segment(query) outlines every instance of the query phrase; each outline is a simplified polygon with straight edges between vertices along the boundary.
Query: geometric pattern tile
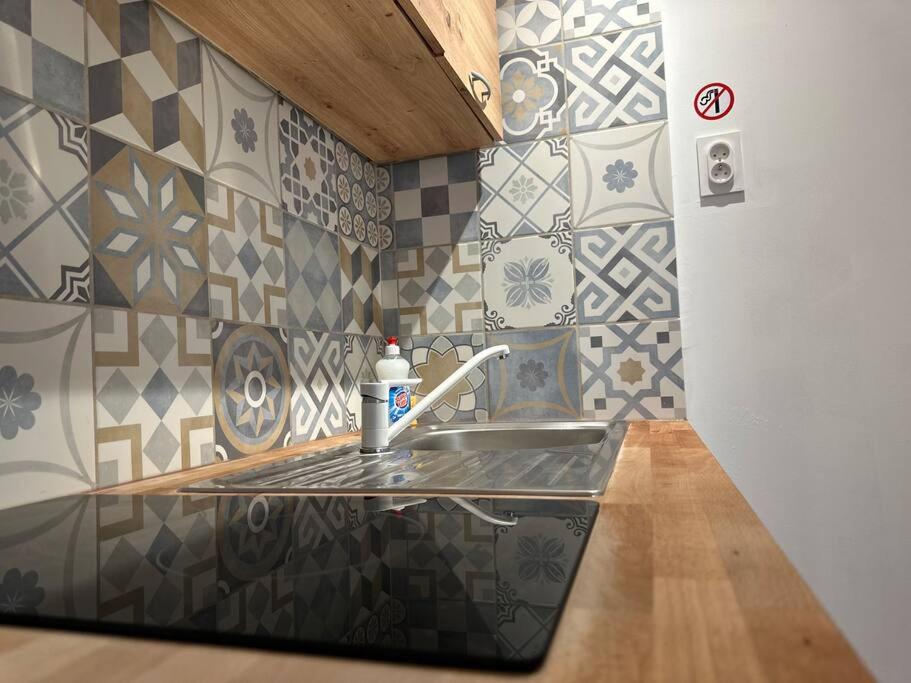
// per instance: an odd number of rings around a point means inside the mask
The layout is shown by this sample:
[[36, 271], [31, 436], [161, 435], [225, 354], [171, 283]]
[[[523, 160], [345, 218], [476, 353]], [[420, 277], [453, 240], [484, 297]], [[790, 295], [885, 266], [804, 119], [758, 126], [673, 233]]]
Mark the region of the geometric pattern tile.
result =
[[378, 206], [376, 193], [377, 177], [377, 166], [340, 138], [335, 143], [335, 152], [336, 172], [335, 183], [338, 206], [338, 230], [343, 235], [375, 248], [379, 248], [380, 238], [378, 224]]
[[617, 324], [579, 328], [582, 369], [583, 419], [682, 419], [686, 417], [684, 389], [682, 347], [679, 320]]
[[342, 238], [340, 242], [340, 258], [342, 309], [345, 324], [344, 332], [372, 335], [382, 335], [383, 312], [382, 299], [382, 284], [380, 274], [380, 260], [378, 250], [365, 245]]
[[289, 357], [294, 390], [291, 401], [291, 442], [298, 443], [313, 440], [347, 432], [344, 386], [345, 340], [343, 335], [308, 331], [291, 331], [289, 341]]
[[283, 216], [281, 210], [212, 181], [206, 183], [208, 232], [210, 314], [213, 318], [282, 326], [287, 325], [285, 295], [285, 262], [283, 240]]
[[0, 93], [0, 294], [29, 298], [70, 302], [88, 302], [90, 298], [90, 259], [88, 203], [88, 154], [86, 129], [84, 125], [4, 93]]
[[637, 126], [615, 128], [572, 136], [570, 140], [571, 190], [575, 228], [582, 228], [621, 225], [670, 217], [672, 210], [672, 197], [669, 146], [666, 121]]
[[380, 251], [381, 288], [381, 298], [383, 306], [383, 324], [382, 328], [386, 336], [398, 336], [400, 316], [398, 305], [398, 288], [396, 255], [395, 251]]
[[361, 398], [359, 386], [361, 382], [377, 382], [375, 370], [376, 363], [383, 357], [384, 344], [382, 338], [359, 335], [345, 335], [344, 385], [346, 408], [346, 427], [348, 432], [359, 430], [361, 425]]
[[0, 450], [3, 454], [3, 469], [0, 473], [0, 499], [4, 508], [44, 499], [87, 491], [95, 485], [95, 468], [93, 450], [93, 404], [87, 397], [92, 385], [91, 336], [90, 310], [82, 306], [2, 299], [0, 303], [0, 408]]
[[489, 402], [492, 420], [580, 419], [579, 365], [576, 328], [552, 329], [499, 332], [487, 335], [487, 345], [508, 344], [511, 352], [508, 361], [491, 364], [488, 369]]
[[500, 53], [520, 48], [533, 47], [559, 41], [561, 37], [561, 13], [560, 0], [497, 0], [498, 45]]
[[567, 107], [570, 132], [580, 132], [667, 118], [666, 104], [663, 44], [661, 26], [657, 25], [574, 41], [566, 45]]
[[287, 337], [284, 329], [216, 322], [212, 322], [212, 351], [214, 360], [213, 379], [216, 455], [221, 460], [233, 459], [286, 445], [290, 437], [288, 422], [290, 395], [290, 376], [287, 358]]
[[518, 238], [504, 241], [483, 243], [484, 316], [487, 330], [576, 324], [572, 256], [572, 239], [571, 234], [563, 232]]
[[580, 323], [587, 324], [620, 321], [649, 320], [679, 316], [676, 270], [676, 259], [673, 220], [656, 222], [578, 232], [575, 236], [576, 299]]
[[340, 295], [341, 279], [338, 239], [336, 235], [286, 213], [284, 217], [285, 260], [285, 274], [287, 289], [288, 325], [293, 328], [340, 332], [342, 325]]
[[500, 56], [500, 72], [503, 118], [504, 138], [507, 143], [557, 136], [566, 133], [566, 89], [564, 79], [563, 44], [530, 48]]
[[96, 303], [151, 312], [207, 316], [209, 309], [206, 264], [205, 186], [202, 177], [94, 131], [90, 135], [92, 175], [91, 192], [92, 243], [94, 252], [94, 297]]
[[144, 0], [88, 0], [89, 119], [92, 127], [199, 173], [204, 171], [204, 143], [202, 121], [202, 89], [199, 39], [164, 12]]
[[569, 163], [566, 137], [540, 141], [519, 143], [488, 148], [480, 152], [479, 171], [481, 186], [480, 230], [481, 238], [485, 240], [571, 229], [569, 193]]
[[[402, 355], [412, 367], [414, 374], [423, 381], [414, 390], [414, 394], [420, 399], [428, 394], [476, 353], [484, 348], [483, 333], [408, 337], [401, 340]], [[483, 422], [487, 420], [487, 401], [486, 370], [483, 365], [473, 369], [465, 378], [458, 382], [426, 412], [418, 418], [420, 424], [456, 422]]]
[[276, 206], [281, 205], [278, 121], [278, 98], [272, 90], [210, 46], [206, 45], [202, 52], [202, 67], [206, 161], [208, 178], [227, 185]]
[[379, 235], [379, 249], [385, 250], [393, 247], [394, 237], [393, 227], [394, 217], [393, 203], [394, 199], [394, 189], [392, 179], [392, 165], [377, 166], [376, 194], [377, 202], [377, 219]]
[[661, 0], [563, 0], [563, 34], [565, 40], [613, 31], [658, 22], [661, 17], [660, 12]]
[[477, 217], [478, 195], [477, 168], [477, 154], [474, 151], [395, 164], [393, 170], [395, 225], [395, 239], [397, 248], [452, 244], [477, 240], [478, 234]]
[[282, 209], [309, 222], [333, 231], [337, 230], [338, 216], [335, 182], [336, 169], [335, 156], [335, 139], [331, 132], [291, 104], [283, 101], [279, 108], [280, 125], [279, 135], [281, 159], [281, 181]]
[[211, 372], [211, 340], [208, 320], [141, 313], [121, 309], [96, 308], [94, 312], [96, 435], [98, 486], [110, 486], [210, 463], [214, 460]]
[[480, 245], [476, 242], [453, 245], [426, 247], [397, 251], [397, 257], [400, 328], [402, 335], [479, 331], [483, 329], [481, 286]]
[[0, 4], [0, 85], [28, 98], [32, 98], [42, 105], [59, 110], [82, 121], [85, 121], [85, 30], [84, 10], [82, 0], [6, 0]]

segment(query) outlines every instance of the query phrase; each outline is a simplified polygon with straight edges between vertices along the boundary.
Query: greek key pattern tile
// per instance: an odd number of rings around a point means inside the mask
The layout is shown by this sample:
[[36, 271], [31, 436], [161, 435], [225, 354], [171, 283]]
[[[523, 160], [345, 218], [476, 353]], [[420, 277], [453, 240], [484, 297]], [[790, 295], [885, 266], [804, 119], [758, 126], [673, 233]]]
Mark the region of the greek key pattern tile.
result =
[[679, 321], [660, 321], [596, 326], [579, 328], [582, 369], [583, 418], [589, 419], [685, 419], [683, 364]]
[[98, 482], [100, 486], [109, 486], [185, 469], [214, 462], [214, 452], [211, 374], [211, 340], [208, 320], [150, 314], [98, 307], [94, 312], [96, 410], [97, 422], [96, 437]]
[[338, 240], [337, 236], [286, 213], [284, 217], [285, 241], [285, 275], [287, 284], [288, 324], [294, 328], [339, 332], [342, 327], [341, 302], [341, 277]]
[[345, 239], [340, 239], [339, 251], [340, 255], [342, 309], [346, 332], [374, 335], [382, 335], [383, 311], [379, 251], [370, 247]]
[[39, 104], [59, 110], [82, 121], [85, 121], [85, 99], [84, 95], [85, 75], [85, 24], [83, 3], [72, 0], [13, 0], [4, 2], [0, 8], [0, 85], [26, 97], [35, 99]]
[[291, 404], [291, 442], [298, 443], [344, 433], [347, 429], [345, 394], [343, 387], [346, 343], [343, 335], [305, 331], [292, 331], [290, 335], [289, 351], [293, 389]]
[[527, 49], [500, 56], [500, 72], [504, 135], [505, 142], [515, 142], [556, 136], [565, 133], [567, 128], [566, 113], [566, 91], [563, 60], [563, 44]]
[[94, 252], [94, 291], [96, 303], [159, 313], [177, 313], [206, 316], [209, 310], [206, 264], [207, 237], [204, 216], [204, 182], [202, 177], [93, 131], [91, 135], [92, 181], [91, 188], [92, 241]]
[[0, 293], [24, 298], [70, 302], [88, 302], [90, 298], [90, 258], [88, 202], [88, 144], [85, 126], [59, 114], [48, 111], [7, 94], [0, 92]]
[[586, 324], [618, 321], [649, 320], [679, 316], [676, 268], [675, 238], [672, 220], [577, 232], [575, 238], [576, 297], [580, 323]]
[[481, 183], [480, 236], [484, 240], [571, 229], [571, 214], [569, 194], [569, 166], [567, 138], [556, 138], [543, 141], [518, 143], [481, 150], [479, 157], [479, 174]]
[[345, 335], [344, 385], [346, 406], [346, 419], [348, 431], [358, 431], [361, 426], [361, 397], [359, 388], [360, 382], [373, 382], [377, 380], [375, 370], [376, 363], [383, 355], [383, 339], [376, 337], [369, 337], [361, 335]]
[[333, 134], [290, 103], [282, 102], [280, 109], [281, 183], [282, 209], [307, 221], [333, 231], [337, 230], [338, 214], [335, 181], [336, 172], [335, 151], [336, 142]]
[[461, 153], [395, 164], [393, 168], [395, 223], [396, 248], [452, 244], [476, 240], [478, 236], [477, 223], [478, 189], [476, 152]]
[[570, 131], [579, 132], [667, 118], [663, 41], [660, 24], [607, 35], [597, 36], [567, 43], [566, 49], [567, 103]]
[[504, 52], [520, 48], [533, 47], [559, 41], [561, 36], [561, 0], [497, 0], [497, 19], [499, 52]]
[[563, 0], [563, 33], [566, 40], [654, 23], [660, 20], [660, 6], [664, 0]]
[[405, 335], [453, 332], [467, 332], [483, 329], [481, 291], [480, 249], [477, 242], [454, 245], [402, 250], [397, 251], [397, 262], [399, 289], [400, 332]]
[[336, 193], [338, 201], [338, 230], [343, 235], [375, 248], [379, 248], [380, 238], [377, 220], [378, 210], [376, 191], [377, 175], [376, 166], [340, 138], [335, 144], [336, 171]]
[[164, 12], [145, 1], [88, 0], [89, 121], [94, 128], [202, 174], [204, 164], [204, 150], [200, 48], [199, 39]]
[[574, 324], [577, 318], [573, 290], [572, 239], [568, 233], [555, 233], [550, 235], [523, 237], [500, 242], [487, 242], [483, 244], [484, 316], [487, 330]]

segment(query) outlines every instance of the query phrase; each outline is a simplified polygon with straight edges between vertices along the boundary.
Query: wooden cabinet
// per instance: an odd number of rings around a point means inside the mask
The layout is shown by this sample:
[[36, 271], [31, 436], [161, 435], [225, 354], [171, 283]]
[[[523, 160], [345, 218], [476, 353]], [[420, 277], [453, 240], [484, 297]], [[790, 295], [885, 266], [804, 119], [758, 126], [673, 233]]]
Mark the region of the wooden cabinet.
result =
[[[495, 0], [271, 0], [262, 3], [245, 0], [154, 0], [226, 54], [378, 162], [397, 161], [484, 147], [502, 138], [495, 11]], [[489, 82], [490, 95], [484, 105], [477, 98], [485, 88], [470, 75], [477, 71]]]

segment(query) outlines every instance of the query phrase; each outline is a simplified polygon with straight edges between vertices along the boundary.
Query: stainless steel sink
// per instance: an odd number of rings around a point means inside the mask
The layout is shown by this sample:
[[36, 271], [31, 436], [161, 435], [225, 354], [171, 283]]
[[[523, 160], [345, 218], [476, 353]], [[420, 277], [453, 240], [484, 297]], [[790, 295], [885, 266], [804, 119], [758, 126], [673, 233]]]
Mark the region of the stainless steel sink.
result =
[[291, 458], [237, 473], [195, 483], [181, 490], [195, 492], [396, 494], [404, 490], [433, 494], [484, 494], [588, 496], [603, 493], [627, 428], [627, 423], [569, 422], [540, 423], [501, 423], [431, 426], [405, 430], [393, 444], [393, 452], [381, 454], [362, 454], [357, 445], [345, 446]]

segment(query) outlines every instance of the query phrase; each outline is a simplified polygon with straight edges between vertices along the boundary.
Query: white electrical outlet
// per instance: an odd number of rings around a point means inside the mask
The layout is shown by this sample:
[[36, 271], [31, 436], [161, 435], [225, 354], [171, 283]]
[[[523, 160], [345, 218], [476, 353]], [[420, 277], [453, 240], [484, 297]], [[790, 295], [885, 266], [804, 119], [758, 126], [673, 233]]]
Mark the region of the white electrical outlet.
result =
[[745, 186], [743, 168], [741, 135], [738, 131], [726, 134], [697, 138], [697, 158], [701, 197], [711, 197], [743, 191]]

